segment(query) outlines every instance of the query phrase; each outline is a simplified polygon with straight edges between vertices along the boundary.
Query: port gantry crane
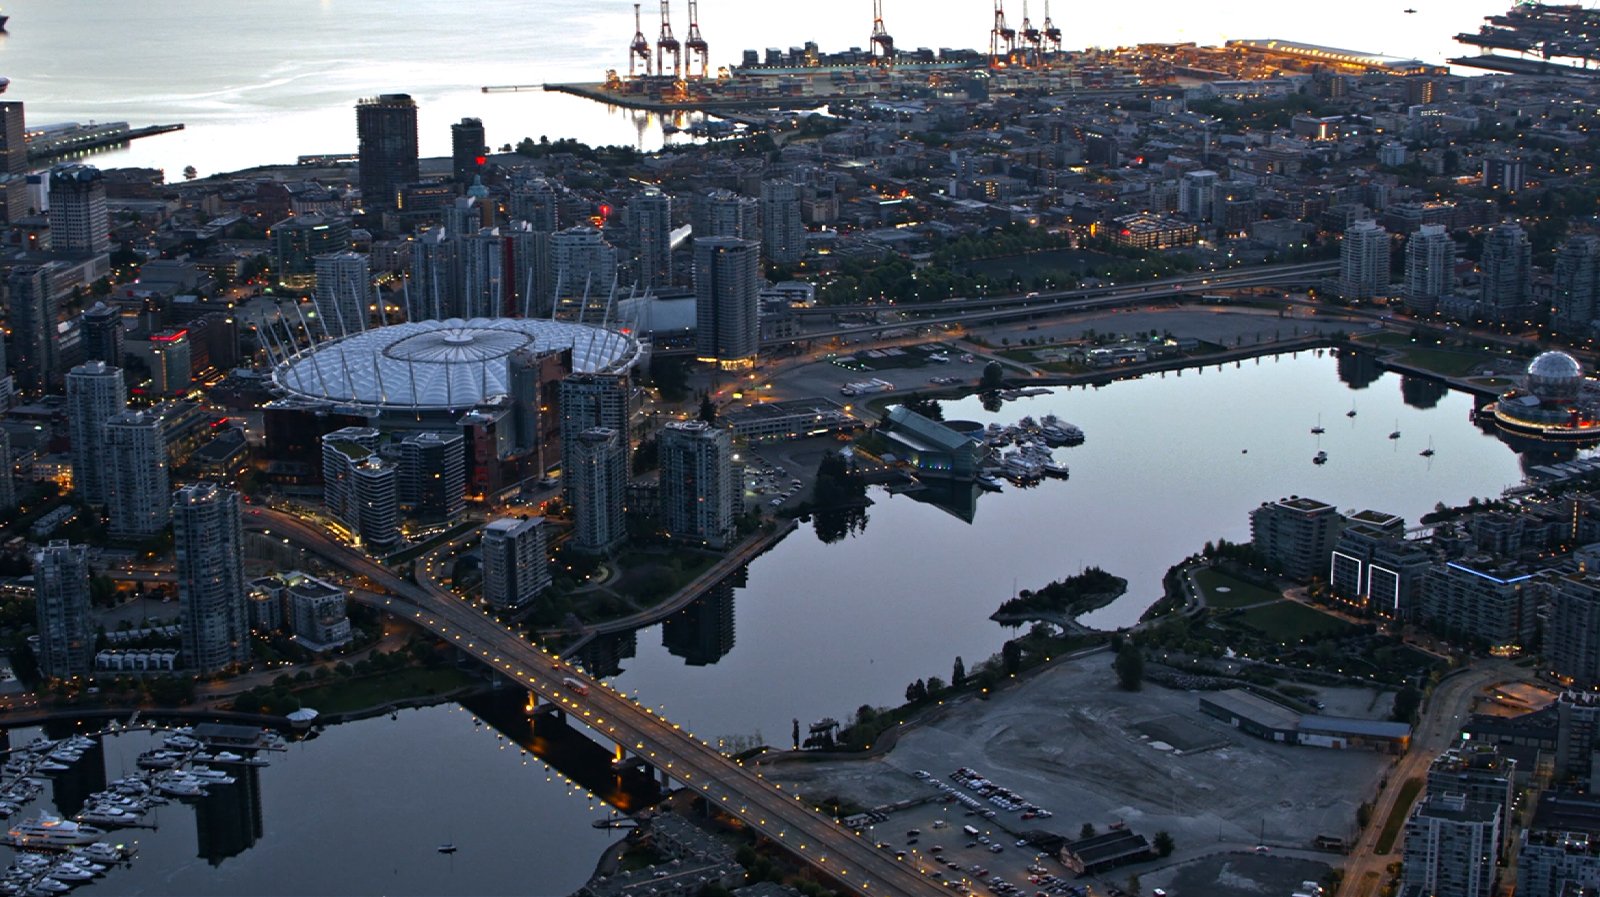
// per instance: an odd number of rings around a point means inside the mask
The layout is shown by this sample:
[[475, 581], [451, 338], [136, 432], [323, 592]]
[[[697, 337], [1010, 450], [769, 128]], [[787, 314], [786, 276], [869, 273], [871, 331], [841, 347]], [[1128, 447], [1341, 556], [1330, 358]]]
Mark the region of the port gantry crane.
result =
[[652, 73], [652, 46], [642, 31], [641, 4], [635, 2], [636, 33], [633, 39], [630, 49], [629, 78], [635, 77], [636, 69], [636, 63], [642, 62], [645, 77], [649, 77]]
[[1030, 66], [1042, 65], [1043, 61], [1042, 45], [1043, 41], [1043, 32], [1033, 26], [1029, 13], [1028, 0], [1023, 0], [1023, 15], [1020, 32], [1024, 44], [1023, 59], [1024, 64]]
[[892, 65], [895, 53], [893, 37], [887, 32], [884, 22], [882, 11], [882, 0], [874, 0], [873, 5], [874, 20], [869, 45], [875, 62], [885, 66]]
[[656, 71], [659, 76], [665, 76], [668, 72], [664, 60], [666, 55], [670, 54], [673, 60], [671, 72], [674, 81], [682, 80], [682, 46], [673, 34], [670, 21], [669, 0], [660, 0], [660, 32], [656, 46]]
[[1008, 26], [1003, 7], [1003, 0], [995, 0], [995, 13], [994, 24], [991, 34], [991, 67], [999, 68], [1011, 62], [1016, 48], [1016, 31]]
[[709, 47], [700, 30], [698, 19], [698, 0], [689, 0], [688, 6], [689, 22], [689, 32], [684, 47], [687, 58], [684, 74], [686, 78], [692, 75], [698, 58], [699, 78], [703, 80], [707, 77], [709, 69]]
[[1042, 26], [1046, 43], [1052, 54], [1060, 54], [1062, 50], [1063, 31], [1053, 23], [1050, 13], [1050, 0], [1044, 0], [1044, 8], [1045, 14]]

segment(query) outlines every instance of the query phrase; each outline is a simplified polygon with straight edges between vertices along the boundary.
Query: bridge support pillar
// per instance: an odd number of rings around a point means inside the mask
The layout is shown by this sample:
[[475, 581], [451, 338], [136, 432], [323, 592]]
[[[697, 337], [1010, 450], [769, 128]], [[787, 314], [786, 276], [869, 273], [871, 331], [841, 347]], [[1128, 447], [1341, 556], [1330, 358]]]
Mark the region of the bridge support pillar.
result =
[[619, 743], [614, 746], [614, 763], [621, 764], [626, 758], [625, 752], [622, 744]]

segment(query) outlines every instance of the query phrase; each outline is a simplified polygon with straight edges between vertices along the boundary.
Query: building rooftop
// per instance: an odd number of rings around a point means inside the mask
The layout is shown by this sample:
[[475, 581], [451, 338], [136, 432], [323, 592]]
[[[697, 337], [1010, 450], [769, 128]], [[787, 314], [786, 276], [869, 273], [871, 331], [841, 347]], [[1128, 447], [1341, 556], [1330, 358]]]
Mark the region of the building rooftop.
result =
[[1468, 800], [1462, 795], [1448, 794], [1431, 794], [1414, 810], [1414, 816], [1419, 817], [1469, 823], [1488, 823], [1494, 820], [1500, 808], [1492, 803]]
[[1299, 723], [1300, 715], [1293, 710], [1243, 689], [1229, 689], [1221, 691], [1203, 694], [1202, 699], [1220, 708], [1270, 727], [1292, 731]]
[[1600, 795], [1588, 795], [1571, 792], [1546, 792], [1540, 797], [1529, 827], [1529, 831], [1544, 830], [1568, 832], [1581, 832], [1591, 835], [1600, 835]]
[[1064, 849], [1077, 857], [1085, 867], [1091, 867], [1147, 852], [1150, 848], [1146, 837], [1125, 829], [1116, 831], [1110, 831], [1090, 838], [1068, 843]]
[[1334, 510], [1334, 506], [1328, 503], [1305, 497], [1292, 496], [1269, 504], [1301, 513], [1310, 513]]
[[282, 361], [273, 372], [273, 383], [282, 394], [315, 402], [371, 406], [401, 410], [463, 410], [510, 391], [508, 358], [518, 350], [553, 351], [571, 349], [575, 373], [617, 373], [629, 370], [642, 358], [642, 347], [634, 338], [606, 328], [546, 320], [500, 318], [413, 322], [372, 329], [306, 349]]
[[911, 410], [903, 405], [893, 407], [886, 416], [890, 426], [888, 431], [894, 438], [916, 448], [927, 450], [954, 452], [968, 451], [981, 444], [978, 440]]
[[1380, 529], [1387, 529], [1393, 527], [1403, 527], [1404, 521], [1402, 517], [1389, 513], [1368, 509], [1357, 512], [1349, 517], [1350, 521], [1371, 526]]
[[1299, 728], [1302, 732], [1310, 732], [1322, 734], [1345, 735], [1399, 739], [1409, 738], [1412, 729], [1407, 723], [1351, 718], [1310, 715], [1300, 717]]

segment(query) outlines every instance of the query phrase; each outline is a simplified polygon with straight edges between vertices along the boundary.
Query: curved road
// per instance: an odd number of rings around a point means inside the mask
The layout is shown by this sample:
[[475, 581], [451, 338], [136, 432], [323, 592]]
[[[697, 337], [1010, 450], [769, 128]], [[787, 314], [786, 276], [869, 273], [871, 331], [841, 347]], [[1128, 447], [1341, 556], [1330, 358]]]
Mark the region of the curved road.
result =
[[[1426, 711], [1415, 728], [1408, 751], [1387, 776], [1388, 785], [1378, 797], [1372, 816], [1345, 865], [1344, 889], [1353, 897], [1376, 897], [1387, 878], [1386, 867], [1399, 858], [1397, 853], [1382, 854], [1376, 853], [1376, 841], [1397, 800], [1404, 783], [1415, 776], [1425, 778], [1429, 766], [1438, 755], [1454, 743], [1476, 697], [1491, 685], [1521, 678], [1523, 671], [1506, 661], [1498, 660], [1470, 667], [1440, 682], [1431, 693]], [[1395, 840], [1395, 851], [1403, 842], [1403, 835]]]
[[851, 891], [860, 894], [932, 895], [948, 893], [917, 864], [900, 862], [802, 800], [800, 795], [765, 780], [758, 772], [733, 761], [663, 717], [538, 648], [450, 593], [405, 581], [366, 557], [292, 516], [252, 506], [244, 514], [245, 528], [278, 536], [352, 574], [365, 577], [394, 595], [388, 610], [434, 632], [575, 719], [699, 794]]

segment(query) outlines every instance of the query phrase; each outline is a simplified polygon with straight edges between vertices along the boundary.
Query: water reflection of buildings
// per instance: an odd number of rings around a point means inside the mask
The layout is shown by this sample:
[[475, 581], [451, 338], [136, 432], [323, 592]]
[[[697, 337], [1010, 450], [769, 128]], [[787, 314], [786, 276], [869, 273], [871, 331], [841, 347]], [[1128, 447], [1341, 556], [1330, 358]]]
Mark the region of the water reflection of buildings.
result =
[[233, 784], [207, 786], [208, 794], [195, 803], [198, 856], [214, 866], [249, 849], [262, 837], [264, 831], [260, 784], [260, 768], [253, 766], [227, 766], [222, 768], [235, 780]]
[[1434, 408], [1448, 395], [1450, 388], [1444, 381], [1413, 375], [1401, 375], [1402, 398], [1406, 405], [1422, 410], [1428, 410]]
[[708, 590], [688, 606], [665, 621], [662, 627], [662, 643], [669, 653], [683, 659], [689, 666], [708, 666], [716, 663], [733, 650], [735, 642], [735, 590], [744, 585], [746, 568], [742, 568], [737, 573]]
[[1337, 354], [1336, 366], [1339, 379], [1353, 390], [1366, 389], [1382, 377], [1385, 370], [1375, 356], [1347, 348], [1340, 350]]
[[[51, 776], [51, 799], [58, 812], [65, 818], [73, 817], [85, 808], [89, 795], [106, 789], [107, 783], [104, 748], [100, 739], [95, 739], [93, 746], [83, 751], [79, 762], [70, 764], [68, 769]], [[74, 733], [67, 731], [63, 735], [50, 737], [66, 737]]]
[[595, 678], [604, 678], [619, 675], [622, 671], [621, 661], [637, 656], [637, 631], [628, 631], [622, 633], [598, 635], [577, 652], [577, 661]]
[[907, 491], [906, 495], [916, 501], [934, 506], [969, 524], [974, 523], [978, 499], [983, 490], [975, 482], [941, 481], [925, 481], [923, 488]]

